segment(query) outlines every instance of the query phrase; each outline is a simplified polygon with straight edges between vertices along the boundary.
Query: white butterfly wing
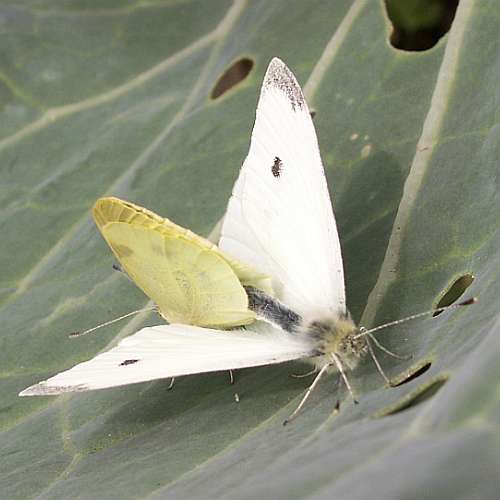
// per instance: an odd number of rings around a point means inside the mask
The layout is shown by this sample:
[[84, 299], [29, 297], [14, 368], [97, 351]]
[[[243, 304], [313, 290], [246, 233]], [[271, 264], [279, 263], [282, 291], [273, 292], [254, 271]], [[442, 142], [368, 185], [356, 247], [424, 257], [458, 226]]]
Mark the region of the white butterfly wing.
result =
[[106, 388], [159, 379], [191, 374], [279, 363], [312, 355], [311, 344], [295, 336], [261, 323], [255, 323], [252, 330], [221, 331], [180, 324], [163, 325], [144, 328], [135, 334], [122, 340], [116, 347], [53, 377], [29, 387], [21, 392], [19, 396], [50, 395]]
[[283, 302], [300, 314], [339, 315], [346, 312], [343, 269], [340, 244], [315, 131], [305, 99], [295, 77], [282, 61], [276, 58], [270, 63], [263, 82], [249, 152], [233, 190], [224, 221], [219, 245], [222, 250], [272, 277], [275, 289]]

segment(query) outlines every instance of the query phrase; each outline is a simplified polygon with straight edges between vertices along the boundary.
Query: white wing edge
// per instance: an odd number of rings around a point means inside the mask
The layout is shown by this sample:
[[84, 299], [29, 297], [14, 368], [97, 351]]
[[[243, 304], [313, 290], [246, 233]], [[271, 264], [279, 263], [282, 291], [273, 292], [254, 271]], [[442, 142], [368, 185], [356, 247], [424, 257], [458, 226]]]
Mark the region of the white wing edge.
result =
[[18, 396], [56, 395], [68, 392], [79, 392], [106, 388], [191, 374], [274, 364], [305, 357], [311, 356], [313, 352], [312, 344], [305, 339], [279, 330], [263, 323], [258, 322], [252, 325], [252, 330], [240, 330], [224, 331], [179, 324], [162, 325], [144, 328], [123, 340], [115, 347], [90, 359], [37, 384], [31, 386], [20, 392]]

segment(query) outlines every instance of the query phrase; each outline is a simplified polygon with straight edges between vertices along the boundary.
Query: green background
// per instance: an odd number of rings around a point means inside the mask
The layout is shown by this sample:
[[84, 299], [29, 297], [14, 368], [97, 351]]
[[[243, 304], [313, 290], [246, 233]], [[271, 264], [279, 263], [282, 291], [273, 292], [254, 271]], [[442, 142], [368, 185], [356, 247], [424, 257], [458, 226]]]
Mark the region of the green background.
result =
[[[500, 487], [500, 381], [499, 298], [500, 239], [499, 148], [500, 17], [496, 0], [461, 0], [451, 30], [434, 48], [419, 53], [396, 50], [388, 42], [392, 29], [383, 3], [375, 0], [301, 1], [54, 1], [26, 1], [0, 5], [0, 498], [139, 498], [212, 499], [282, 498], [389, 499], [496, 498]], [[248, 146], [259, 89], [268, 62], [277, 55], [295, 72], [316, 115], [314, 119], [339, 227], [345, 263], [348, 303], [355, 319], [366, 327], [434, 307], [456, 279], [470, 272], [476, 278], [465, 294], [479, 297], [479, 304], [385, 331], [378, 336], [388, 347], [413, 356], [410, 362], [379, 356], [391, 379], [402, 382], [425, 366], [424, 373], [395, 388], [386, 388], [369, 360], [350, 377], [361, 403], [355, 407], [342, 390], [340, 415], [332, 413], [337, 395], [333, 379], [325, 380], [294, 423], [284, 428], [281, 424], [294, 408], [308, 380], [292, 380], [287, 375], [304, 368], [297, 364], [241, 370], [233, 387], [227, 383], [227, 372], [185, 377], [169, 392], [165, 381], [55, 398], [17, 398], [19, 390], [93, 356], [143, 325], [159, 321], [153, 316], [139, 317], [87, 337], [72, 340], [66, 335], [141, 307], [148, 299], [121, 274], [112, 270], [113, 258], [90, 218], [89, 208], [100, 195], [117, 195], [147, 207], [201, 234], [208, 235], [222, 215]], [[216, 100], [209, 97], [223, 71], [244, 56], [255, 62], [247, 78]]]

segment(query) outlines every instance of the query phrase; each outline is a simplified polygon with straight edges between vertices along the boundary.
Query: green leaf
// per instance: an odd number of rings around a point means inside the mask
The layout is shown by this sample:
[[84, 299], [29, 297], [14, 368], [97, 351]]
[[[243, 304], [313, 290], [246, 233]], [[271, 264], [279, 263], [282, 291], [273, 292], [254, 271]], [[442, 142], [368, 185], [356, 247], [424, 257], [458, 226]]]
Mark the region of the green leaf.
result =
[[[0, 222], [2, 241], [0, 248], [0, 488], [2, 498], [334, 498], [339, 499], [496, 498], [499, 487], [500, 345], [499, 339], [500, 253], [498, 166], [500, 148], [498, 91], [500, 22], [494, 1], [461, 0], [449, 35], [432, 50], [416, 53], [396, 51], [387, 41], [391, 30], [382, 3], [366, 0], [327, 2], [258, 1], [81, 2], [24, 2], [0, 7], [1, 64], [0, 69]], [[294, 423], [282, 427], [309, 381], [287, 377], [303, 367], [297, 364], [241, 370], [233, 387], [224, 372], [183, 378], [169, 392], [165, 381], [55, 398], [17, 398], [17, 393], [27, 386], [89, 358], [156, 317], [139, 318], [88, 337], [69, 339], [67, 333], [89, 327], [144, 305], [148, 299], [112, 267], [113, 257], [90, 220], [89, 209], [100, 195], [118, 195], [149, 208], [201, 234], [208, 234], [222, 215], [248, 146], [258, 93], [265, 69], [272, 56], [280, 56], [295, 72], [312, 107], [339, 227], [345, 262], [349, 305], [355, 319], [366, 327], [434, 307], [459, 278], [469, 273], [475, 277], [465, 296], [478, 295], [478, 304], [379, 332], [378, 339], [393, 350], [414, 356], [409, 362], [379, 355], [386, 372], [399, 386], [387, 389], [369, 360], [350, 377], [361, 403], [353, 406], [344, 389], [325, 379]], [[255, 61], [248, 77], [216, 100], [209, 95], [225, 69], [242, 57]], [[342, 402], [339, 415], [332, 412], [338, 396]]]

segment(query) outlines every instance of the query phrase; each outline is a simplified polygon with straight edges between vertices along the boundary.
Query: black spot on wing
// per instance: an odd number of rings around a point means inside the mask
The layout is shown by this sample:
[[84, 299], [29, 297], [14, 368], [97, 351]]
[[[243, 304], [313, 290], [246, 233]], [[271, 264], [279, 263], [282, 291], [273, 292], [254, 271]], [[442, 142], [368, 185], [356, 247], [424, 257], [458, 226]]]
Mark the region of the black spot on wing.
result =
[[140, 360], [137, 359], [127, 359], [120, 363], [119, 366], [125, 366], [136, 363]]
[[294, 111], [301, 110], [306, 107], [305, 100], [301, 89], [294, 75], [284, 63], [279, 58], [274, 58], [269, 65], [264, 81], [263, 88], [265, 90], [272, 88], [277, 89], [285, 94], [289, 101]]
[[283, 164], [280, 158], [279, 157], [275, 157], [274, 162], [271, 168], [271, 169], [273, 176], [277, 178], [280, 177], [282, 171], [283, 165]]

